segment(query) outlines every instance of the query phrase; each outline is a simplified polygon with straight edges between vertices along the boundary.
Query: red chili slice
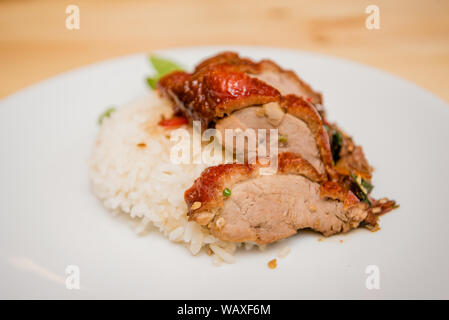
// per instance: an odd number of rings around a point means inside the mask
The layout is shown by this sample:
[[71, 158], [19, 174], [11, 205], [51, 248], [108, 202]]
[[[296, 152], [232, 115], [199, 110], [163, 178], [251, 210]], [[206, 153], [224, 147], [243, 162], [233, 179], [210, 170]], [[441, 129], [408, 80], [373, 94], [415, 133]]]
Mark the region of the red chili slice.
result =
[[183, 125], [188, 124], [188, 119], [184, 117], [174, 117], [167, 119], [163, 119], [157, 124], [167, 129], [170, 129], [179, 127]]

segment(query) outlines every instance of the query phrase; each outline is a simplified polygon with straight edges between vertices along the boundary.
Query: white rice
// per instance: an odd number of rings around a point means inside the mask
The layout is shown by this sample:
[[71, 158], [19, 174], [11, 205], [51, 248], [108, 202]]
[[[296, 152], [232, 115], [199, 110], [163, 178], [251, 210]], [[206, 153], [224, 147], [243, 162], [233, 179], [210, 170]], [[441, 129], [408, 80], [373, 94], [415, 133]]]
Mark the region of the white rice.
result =
[[[152, 93], [145, 98], [118, 109], [109, 118], [105, 118], [99, 130], [90, 160], [90, 178], [94, 193], [103, 203], [105, 207], [115, 214], [124, 213], [135, 219], [139, 220], [139, 225], [135, 228], [136, 232], [141, 233], [153, 226], [160, 230], [170, 241], [182, 243], [195, 255], [205, 248], [210, 247], [216, 265], [223, 261], [229, 263], [234, 262], [233, 254], [239, 244], [221, 241], [213, 237], [208, 230], [193, 222], [189, 222], [186, 214], [187, 208], [183, 197], [184, 191], [190, 187], [206, 166], [197, 164], [181, 165], [170, 162], [170, 148], [169, 131], [162, 128], [157, 124], [162, 115], [169, 118], [172, 113], [170, 104]], [[146, 147], [139, 147], [143, 142]]]
[[285, 246], [281, 247], [281, 248], [278, 253], [278, 257], [280, 258], [284, 258], [289, 254], [291, 250], [290, 247], [286, 246]]

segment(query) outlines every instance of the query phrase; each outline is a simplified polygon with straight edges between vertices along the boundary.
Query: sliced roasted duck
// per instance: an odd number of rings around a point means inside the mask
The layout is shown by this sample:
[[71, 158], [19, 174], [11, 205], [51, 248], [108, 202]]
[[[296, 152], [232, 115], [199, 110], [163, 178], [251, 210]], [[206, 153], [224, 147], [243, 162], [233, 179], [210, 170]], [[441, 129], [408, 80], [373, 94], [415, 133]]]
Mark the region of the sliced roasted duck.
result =
[[318, 92], [314, 91], [311, 86], [299, 78], [293, 71], [284, 69], [274, 62], [266, 59], [256, 63], [249, 59], [240, 57], [237, 53], [231, 52], [224, 52], [203, 61], [196, 67], [195, 72], [206, 67], [218, 64], [228, 64], [240, 67], [240, 70], [254, 77], [258, 78], [278, 90], [283, 95], [293, 94], [306, 100], [314, 104], [319, 109], [321, 109], [322, 101], [322, 95]]
[[240, 129], [243, 131], [247, 129], [278, 129], [279, 153], [284, 152], [291, 152], [299, 154], [306, 160], [321, 174], [328, 174], [332, 177], [335, 177], [335, 172], [333, 168], [332, 155], [330, 147], [329, 139], [321, 118], [319, 114], [313, 106], [302, 98], [292, 95], [282, 96], [277, 102], [272, 102], [258, 106], [253, 106], [241, 109], [217, 121], [215, 125], [217, 130], [221, 132], [221, 136], [225, 136], [225, 129]]
[[378, 216], [396, 207], [395, 202], [387, 199], [377, 200], [370, 197], [372, 169], [368, 163], [361, 147], [356, 145], [351, 138], [335, 125], [328, 122], [321, 105], [322, 101], [321, 95], [313, 90], [291, 71], [284, 70], [272, 61], [264, 60], [257, 63], [231, 52], [225, 52], [204, 61], [197, 66], [193, 73], [175, 72], [163, 77], [158, 84], [158, 91], [172, 101], [175, 112], [186, 117], [191, 121], [200, 120], [204, 128], [216, 128], [224, 138], [226, 129], [255, 129], [277, 129], [279, 140], [278, 172], [269, 176], [259, 174], [263, 164], [228, 164], [207, 168], [185, 195], [191, 219], [209, 228], [218, 238], [233, 241], [254, 241], [260, 243], [269, 243], [296, 233], [298, 229], [311, 228], [327, 236], [340, 232], [345, 232], [362, 224], [372, 228], [376, 226]]
[[350, 191], [335, 182], [323, 181], [321, 176], [308, 162], [297, 155], [290, 153], [281, 153], [279, 157], [279, 168], [276, 175], [260, 175], [261, 164], [226, 164], [207, 168], [195, 182], [193, 186], [185, 192], [185, 199], [189, 209], [190, 218], [200, 224], [209, 228], [214, 236], [224, 240], [233, 241], [249, 241], [261, 244], [269, 243], [293, 235], [300, 229], [310, 228], [321, 233], [326, 236], [341, 232], [346, 232], [359, 226], [369, 215], [369, 209], [367, 204], [362, 202]]
[[[275, 88], [263, 81], [250, 75], [246, 70], [252, 70], [259, 66], [269, 62], [252, 63], [248, 60], [242, 60], [229, 53], [210, 59], [200, 65], [193, 74], [187, 74], [183, 72], [177, 72], [167, 75], [159, 81], [158, 86], [161, 93], [173, 101], [176, 111], [186, 116], [191, 120], [197, 120], [201, 121], [203, 129], [215, 126], [221, 133], [223, 138], [225, 129], [279, 129], [280, 147], [279, 152], [293, 152], [298, 153], [313, 164], [320, 173], [335, 176], [332, 167], [332, 160], [328, 136], [325, 131], [321, 117], [314, 104], [300, 96], [296, 96], [291, 94], [284, 96]], [[220, 63], [225, 56], [230, 62]], [[238, 63], [228, 57], [235, 57]], [[282, 71], [292, 75], [291, 71]]]

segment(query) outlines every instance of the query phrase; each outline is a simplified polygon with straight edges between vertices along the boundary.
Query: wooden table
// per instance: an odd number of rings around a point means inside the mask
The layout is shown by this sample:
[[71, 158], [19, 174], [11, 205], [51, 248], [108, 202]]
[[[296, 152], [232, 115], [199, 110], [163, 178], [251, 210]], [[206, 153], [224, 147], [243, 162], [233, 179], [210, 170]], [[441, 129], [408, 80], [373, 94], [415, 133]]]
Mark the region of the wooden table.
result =
[[[362, 62], [398, 75], [412, 81], [449, 101], [449, 0], [392, 0], [378, 1], [342, 0], [304, 1], [282, 0], [160, 0], [140, 1], [72, 0], [68, 1], [54, 0], [1, 0], [0, 5], [0, 97], [10, 94], [26, 86], [61, 72], [105, 59], [137, 52], [149, 52], [155, 49], [181, 46], [226, 44], [259, 45], [293, 48], [323, 53]], [[68, 30], [65, 25], [66, 15], [65, 11], [68, 4], [77, 4], [80, 10], [80, 30]], [[380, 30], [369, 30], [364, 26], [367, 15], [364, 8], [375, 3], [380, 9]]]

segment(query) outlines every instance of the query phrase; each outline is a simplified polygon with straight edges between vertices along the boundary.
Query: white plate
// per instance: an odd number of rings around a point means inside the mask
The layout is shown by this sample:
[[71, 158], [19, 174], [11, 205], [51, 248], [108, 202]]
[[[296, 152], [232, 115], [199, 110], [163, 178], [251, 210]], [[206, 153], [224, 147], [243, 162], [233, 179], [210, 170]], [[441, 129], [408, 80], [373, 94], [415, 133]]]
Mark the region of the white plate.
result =
[[[263, 251], [238, 252], [236, 264], [214, 267], [206, 253], [193, 257], [183, 246], [171, 243], [155, 232], [141, 238], [123, 221], [112, 217], [100, 204], [90, 191], [87, 173], [87, 162], [97, 129], [97, 117], [107, 106], [123, 104], [145, 94], [148, 90], [143, 78], [152, 72], [145, 54], [140, 54], [108, 61], [76, 70], [44, 81], [7, 98], [0, 102], [0, 298], [221, 298], [225, 299], [258, 298], [449, 298], [449, 214], [448, 205], [449, 177], [448, 170], [449, 106], [440, 99], [410, 83], [374, 69], [347, 61], [303, 52], [266, 48], [230, 47], [205, 47], [162, 51], [158, 54], [177, 60], [187, 66], [192, 66], [204, 57], [225, 49], [233, 49], [256, 59], [267, 57], [295, 70], [315, 88], [323, 92], [330, 119], [335, 120], [363, 146], [370, 161], [376, 168], [374, 178], [375, 196], [388, 196], [399, 201], [401, 208], [382, 217], [380, 232], [372, 233], [364, 229], [318, 241], [319, 235], [304, 232], [285, 241], [292, 249], [290, 255], [278, 261], [278, 269], [270, 270], [266, 263], [277, 255], [280, 245], [274, 245]], [[379, 267], [380, 289], [367, 290], [365, 270], [370, 264]], [[66, 289], [67, 265], [79, 266], [81, 289]]]

